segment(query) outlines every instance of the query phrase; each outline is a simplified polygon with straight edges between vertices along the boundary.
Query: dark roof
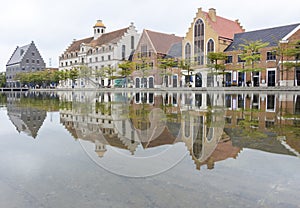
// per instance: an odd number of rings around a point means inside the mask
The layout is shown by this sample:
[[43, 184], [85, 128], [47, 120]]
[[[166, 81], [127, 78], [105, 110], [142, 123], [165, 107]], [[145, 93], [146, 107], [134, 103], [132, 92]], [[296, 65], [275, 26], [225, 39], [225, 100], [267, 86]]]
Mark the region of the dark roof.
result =
[[167, 58], [178, 58], [182, 56], [182, 42], [178, 42], [180, 43], [176, 43], [172, 45], [167, 54]]
[[268, 47], [273, 47], [278, 45], [278, 41], [282, 40], [282, 39], [298, 26], [299, 26], [299, 22], [298, 24], [295, 24], [277, 27], [259, 30], [241, 33], [239, 33], [234, 35], [234, 40], [232, 43], [225, 51], [230, 51], [239, 50], [241, 49], [240, 44], [244, 44], [245, 40], [250, 41], [259, 41], [266, 42], [270, 43]]
[[24, 56], [29, 48], [31, 44], [26, 45], [21, 47], [17, 47], [7, 64], [8, 65], [16, 64], [21, 62]]

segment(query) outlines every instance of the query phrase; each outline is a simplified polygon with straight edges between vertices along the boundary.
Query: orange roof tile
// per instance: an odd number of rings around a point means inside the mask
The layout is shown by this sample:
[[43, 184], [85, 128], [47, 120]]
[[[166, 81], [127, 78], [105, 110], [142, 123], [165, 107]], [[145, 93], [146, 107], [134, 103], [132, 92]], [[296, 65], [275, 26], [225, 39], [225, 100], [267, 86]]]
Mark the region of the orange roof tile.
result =
[[233, 39], [235, 33], [240, 33], [244, 32], [244, 29], [241, 27], [239, 22], [230, 20], [219, 16], [216, 16], [216, 21], [214, 22], [209, 16], [208, 12], [203, 12], [206, 16], [209, 23], [213, 29], [217, 32], [220, 37], [226, 38]]

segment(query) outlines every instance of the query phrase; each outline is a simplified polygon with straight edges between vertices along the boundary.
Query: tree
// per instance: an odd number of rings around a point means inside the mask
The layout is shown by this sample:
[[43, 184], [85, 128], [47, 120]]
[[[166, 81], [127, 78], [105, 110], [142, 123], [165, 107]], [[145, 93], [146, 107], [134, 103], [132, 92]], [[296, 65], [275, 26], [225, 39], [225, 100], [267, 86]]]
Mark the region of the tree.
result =
[[178, 66], [178, 62], [173, 58], [160, 58], [162, 59], [158, 59], [158, 68], [161, 69], [161, 74], [163, 78], [165, 87], [167, 87], [167, 81], [168, 77], [166, 77], [172, 74], [169, 70], [169, 69], [173, 69], [171, 68]]
[[92, 75], [92, 69], [90, 68], [86, 65], [83, 65], [79, 66], [79, 77], [84, 79], [85, 81], [85, 86], [88, 82], [88, 81]]
[[79, 71], [75, 66], [74, 68], [70, 70], [69, 75], [69, 77], [72, 81], [72, 87], [74, 87], [74, 84], [76, 80], [79, 76]]
[[5, 87], [6, 83], [6, 74], [7, 73], [3, 72], [1, 73], [0, 74], [0, 87]]
[[102, 88], [104, 84], [102, 82], [103, 79], [107, 77], [106, 76], [104, 68], [99, 68], [101, 69], [97, 69], [94, 71], [94, 75], [99, 81], [100, 86], [102, 86]]
[[245, 61], [245, 64], [243, 68], [238, 71], [247, 72], [245, 73], [250, 72], [252, 75], [252, 80], [251, 80], [255, 85], [253, 78], [254, 73], [264, 70], [264, 68], [261, 68], [256, 66], [259, 61], [260, 61], [261, 57], [260, 50], [266, 47], [270, 44], [266, 42], [262, 42], [261, 40], [253, 41], [244, 40], [244, 44], [240, 44], [240, 46], [242, 50], [242, 55], [240, 56], [241, 60]]
[[125, 61], [121, 63], [117, 66], [122, 69], [119, 73], [122, 77], [125, 77], [125, 87], [127, 87], [127, 78], [133, 71], [135, 67], [135, 63], [134, 63], [130, 61]]
[[112, 85], [112, 80], [113, 80], [117, 77], [113, 74], [116, 72], [116, 69], [112, 67], [110, 65], [108, 66], [103, 68], [104, 71], [106, 76], [109, 80], [109, 84], [108, 84], [109, 86]]
[[225, 67], [224, 60], [228, 59], [227, 58], [226, 54], [222, 52], [212, 52], [208, 54], [208, 58], [210, 63], [206, 65], [208, 66], [208, 67], [216, 70], [216, 75], [221, 74], [223, 75], [223, 79], [222, 84], [223, 88], [225, 85]]
[[294, 75], [293, 82], [295, 87], [296, 85], [295, 79], [296, 77], [296, 68], [300, 67], [299, 58], [300, 60], [300, 40], [293, 42], [292, 43], [288, 45], [290, 46], [282, 53], [286, 56], [287, 60], [283, 65], [286, 68], [287, 74], [288, 77], [288, 71], [291, 71], [289, 70], [294, 69]]
[[187, 71], [187, 75], [185, 75], [185, 79], [187, 86], [190, 86], [191, 76], [190, 72], [194, 71], [194, 69], [192, 67], [193, 65], [190, 59], [184, 59], [180, 61], [179, 66], [182, 70], [186, 70]]

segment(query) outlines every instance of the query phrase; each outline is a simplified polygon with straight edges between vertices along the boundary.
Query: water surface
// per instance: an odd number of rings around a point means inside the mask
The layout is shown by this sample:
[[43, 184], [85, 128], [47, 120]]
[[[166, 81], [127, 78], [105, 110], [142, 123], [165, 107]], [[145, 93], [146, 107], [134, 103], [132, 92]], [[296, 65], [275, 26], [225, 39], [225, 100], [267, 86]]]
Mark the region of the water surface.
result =
[[165, 93], [102, 93], [96, 92], [20, 93], [0, 94], [0, 207], [190, 207], [299, 207], [300, 179], [300, 96], [296, 94], [255, 94]]

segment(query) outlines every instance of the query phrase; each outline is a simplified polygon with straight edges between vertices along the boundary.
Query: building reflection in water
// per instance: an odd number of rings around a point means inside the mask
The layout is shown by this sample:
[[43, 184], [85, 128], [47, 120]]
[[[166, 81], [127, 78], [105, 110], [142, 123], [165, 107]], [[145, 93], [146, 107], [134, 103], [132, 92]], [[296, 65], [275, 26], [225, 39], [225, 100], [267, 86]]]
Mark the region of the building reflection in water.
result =
[[[47, 114], [47, 111], [55, 110], [59, 109], [50, 109], [56, 106], [54, 105], [49, 106], [49, 104], [54, 104], [56, 99], [58, 105], [58, 98], [56, 94], [41, 93], [29, 92], [19, 93], [21, 92], [10, 92], [2, 95], [6, 97], [6, 104], [7, 108], [8, 116], [18, 132], [22, 132], [35, 139], [37, 136], [40, 129], [43, 124]], [[47, 102], [51, 100], [53, 102]]]
[[[63, 106], [60, 110], [61, 122], [72, 134], [75, 138], [90, 141], [95, 144], [95, 152], [102, 158], [107, 150], [107, 145], [127, 150], [133, 155], [139, 146], [146, 149], [183, 142], [190, 154], [197, 169], [204, 165], [209, 169], [213, 169], [216, 162], [231, 158], [236, 158], [243, 148], [251, 148], [276, 153], [299, 156], [299, 142], [295, 137], [300, 131], [296, 132], [299, 126], [300, 102], [299, 96], [291, 94], [284, 95], [272, 94], [221, 94], [199, 93], [171, 93], [165, 92], [161, 93], [153, 92], [129, 93], [105, 93], [87, 92], [69, 93], [65, 92], [60, 94], [60, 100]], [[292, 128], [295, 134], [288, 131], [286, 125]]]
[[75, 139], [79, 139], [93, 143], [95, 152], [101, 159], [108, 150], [108, 146], [122, 150], [131, 155], [135, 155], [139, 149], [146, 150], [151, 150], [180, 143], [184, 144], [197, 169], [205, 165], [209, 169], [213, 169], [216, 162], [232, 158], [237, 158], [243, 148], [255, 149], [278, 154], [292, 155], [299, 157], [300, 147], [300, 95], [294, 94], [258, 94], [254, 93], [226, 94], [200, 93], [189, 92], [185, 93], [163, 92], [115, 93], [85, 92], [61, 92], [57, 94], [37, 93], [21, 93], [13, 92], [1, 95], [1, 105], [6, 105], [9, 117], [18, 132], [24, 132], [35, 139], [49, 111], [60, 111], [60, 121]]

